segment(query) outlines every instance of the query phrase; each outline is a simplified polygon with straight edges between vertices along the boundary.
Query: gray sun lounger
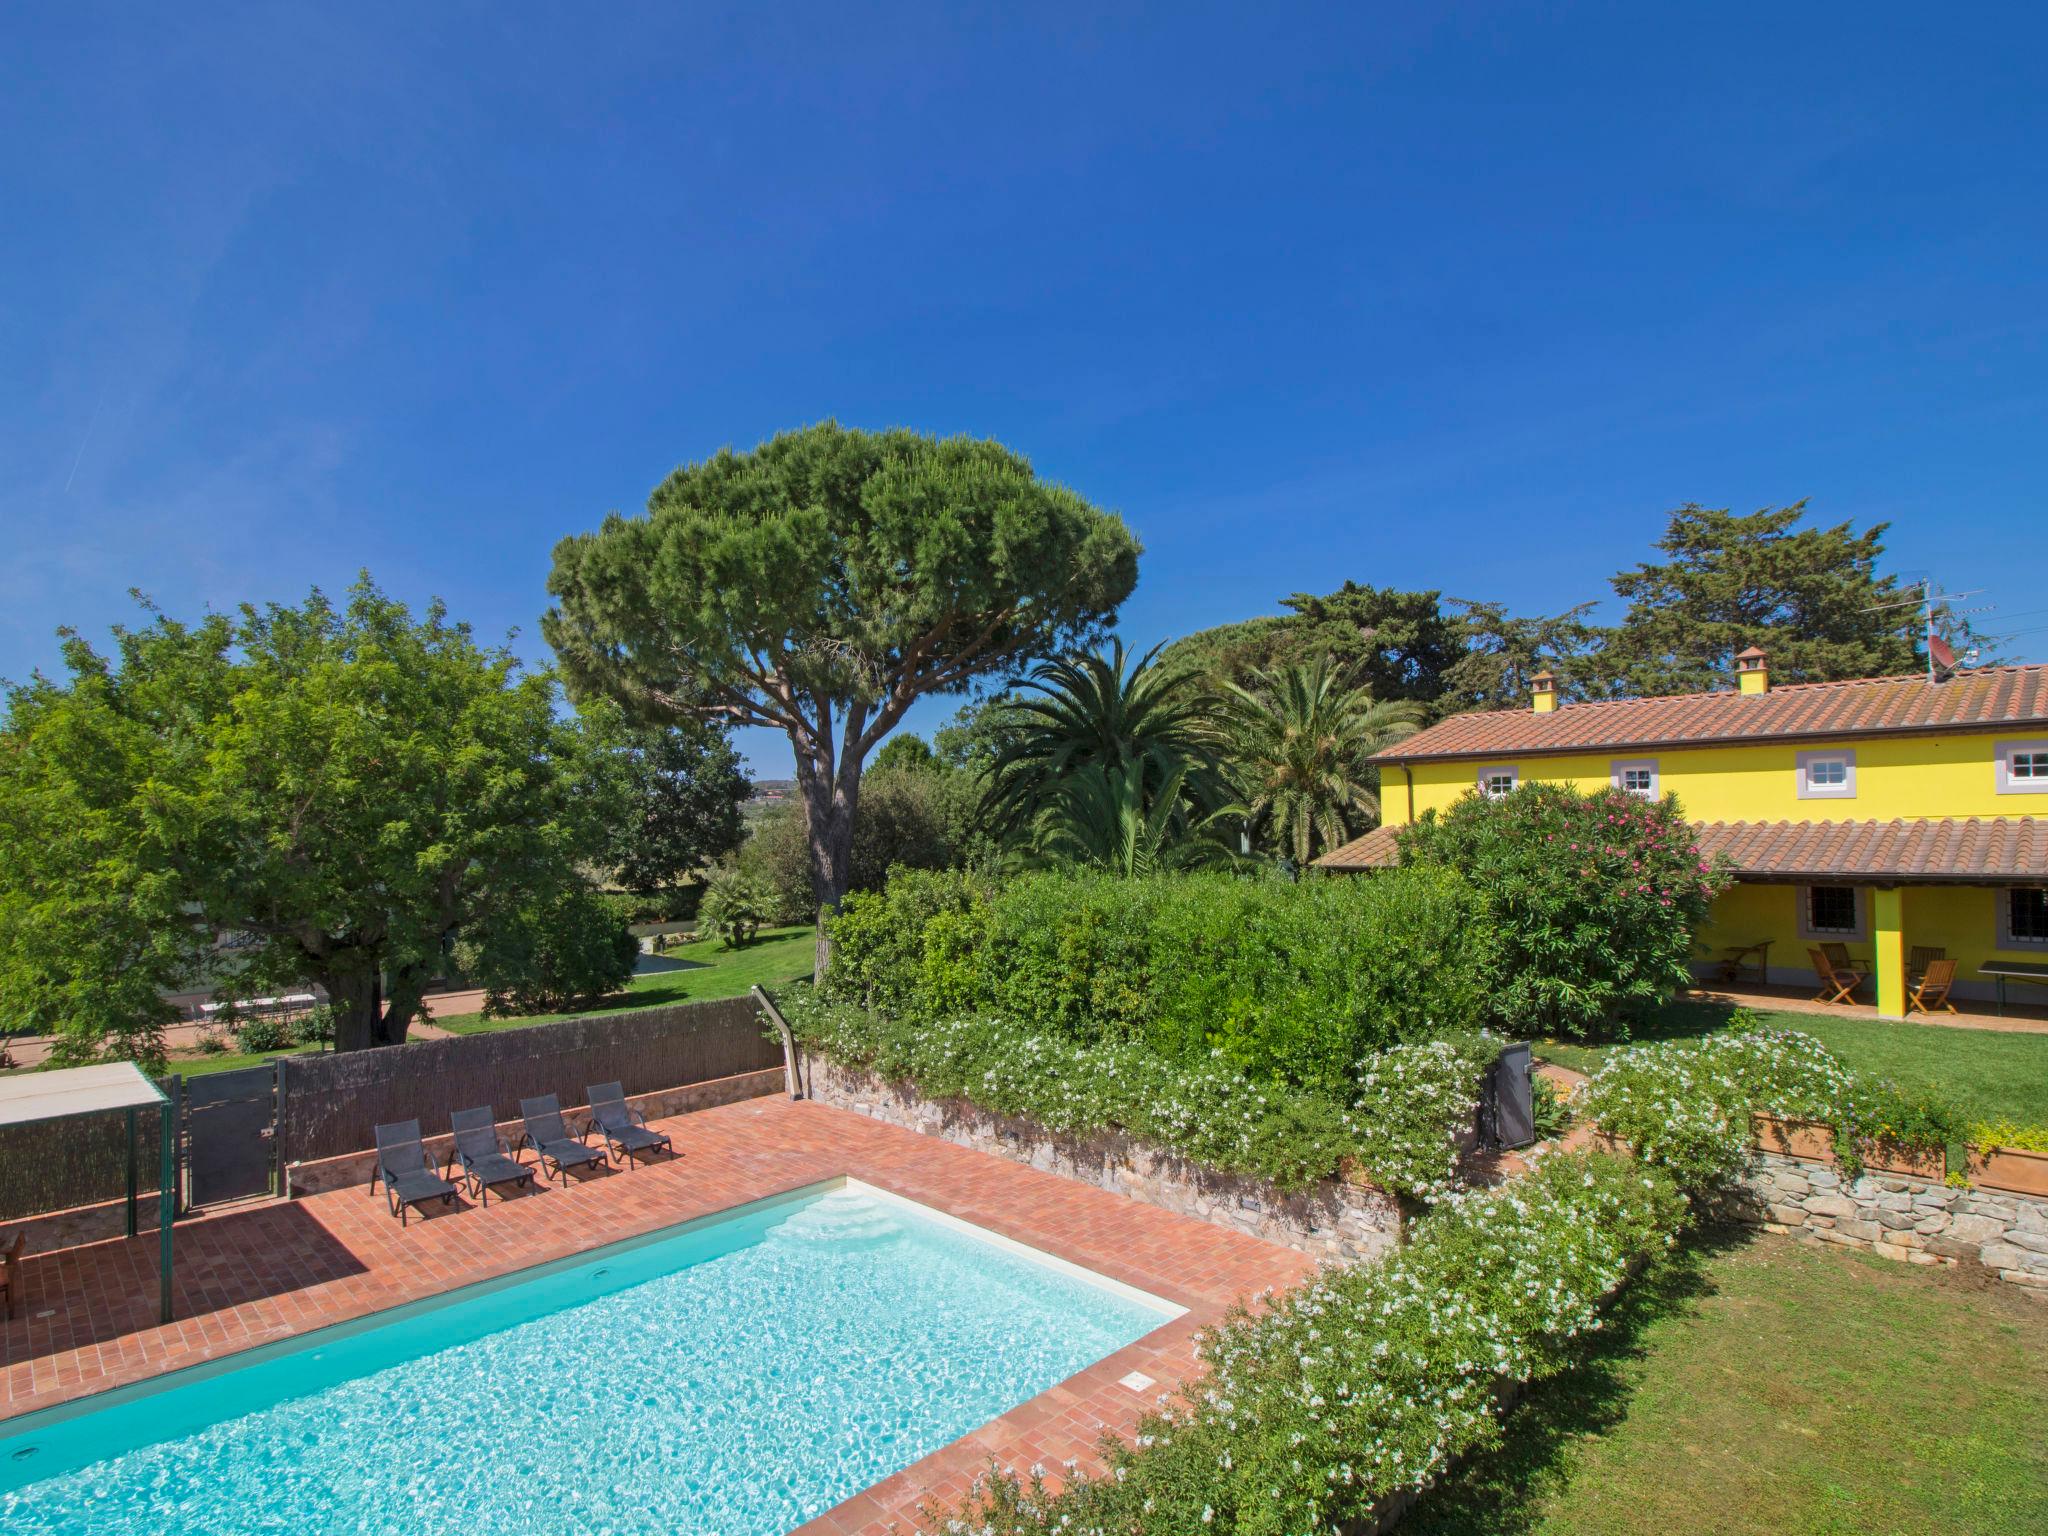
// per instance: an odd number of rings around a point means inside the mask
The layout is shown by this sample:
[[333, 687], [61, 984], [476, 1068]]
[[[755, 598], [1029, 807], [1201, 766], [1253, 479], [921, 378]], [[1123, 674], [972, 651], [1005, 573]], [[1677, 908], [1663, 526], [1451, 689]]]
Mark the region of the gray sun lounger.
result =
[[452, 1205], [458, 1191], [455, 1185], [434, 1171], [424, 1151], [419, 1120], [376, 1125], [377, 1162], [371, 1183], [373, 1195], [380, 1179], [384, 1183], [391, 1212], [406, 1225], [408, 1208], [438, 1197], [444, 1205]]
[[497, 1132], [494, 1111], [487, 1106], [452, 1112], [453, 1147], [450, 1156], [451, 1170], [458, 1162], [472, 1193], [487, 1207], [490, 1187], [510, 1183], [532, 1187], [537, 1169], [514, 1158], [510, 1145]]
[[664, 1151], [675, 1154], [670, 1135], [649, 1130], [644, 1114], [627, 1106], [620, 1082], [589, 1086], [588, 1093], [592, 1129], [601, 1133], [609, 1151], [631, 1160], [642, 1154]]
[[520, 1145], [531, 1145], [537, 1153], [543, 1175], [565, 1181], [568, 1168], [593, 1163], [608, 1163], [607, 1152], [568, 1132], [555, 1094], [520, 1100], [524, 1130]]

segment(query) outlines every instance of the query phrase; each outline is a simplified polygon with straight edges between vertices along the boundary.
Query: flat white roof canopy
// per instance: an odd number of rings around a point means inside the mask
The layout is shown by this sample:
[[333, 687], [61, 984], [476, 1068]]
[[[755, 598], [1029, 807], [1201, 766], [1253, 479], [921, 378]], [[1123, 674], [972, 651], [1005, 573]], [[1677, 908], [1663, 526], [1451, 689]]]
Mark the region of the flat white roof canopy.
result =
[[169, 1323], [173, 1316], [172, 1278], [176, 1172], [175, 1148], [176, 1118], [169, 1099], [135, 1064], [123, 1062], [0, 1077], [0, 1127], [43, 1123], [105, 1113], [123, 1113], [126, 1120], [126, 1236], [137, 1237], [138, 1169], [137, 1121], [140, 1110], [159, 1106], [160, 1150], [158, 1200], [158, 1278], [160, 1323]]
[[45, 1122], [87, 1114], [154, 1107], [168, 1104], [166, 1096], [131, 1062], [122, 1062], [0, 1077], [0, 1126]]

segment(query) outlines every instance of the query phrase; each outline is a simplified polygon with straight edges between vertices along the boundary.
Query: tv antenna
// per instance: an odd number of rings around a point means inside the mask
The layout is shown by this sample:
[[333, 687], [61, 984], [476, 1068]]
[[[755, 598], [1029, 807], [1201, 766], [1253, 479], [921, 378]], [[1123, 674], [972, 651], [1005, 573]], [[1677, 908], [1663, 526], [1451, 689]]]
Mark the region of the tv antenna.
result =
[[1875, 611], [1903, 607], [1918, 607], [1922, 610], [1924, 650], [1927, 656], [1928, 680], [1931, 684], [1941, 681], [1940, 672], [1951, 673], [1975, 657], [1977, 648], [1971, 647], [1959, 658], [1943, 631], [1937, 616], [1944, 620], [1964, 618], [1967, 614], [1990, 612], [1995, 605], [1989, 603], [1968, 608], [1954, 607], [1956, 600], [1981, 594], [1989, 589], [1970, 589], [1958, 592], [1939, 591], [1930, 575], [1910, 584], [1919, 587], [1918, 596], [1870, 606], [1863, 611]]

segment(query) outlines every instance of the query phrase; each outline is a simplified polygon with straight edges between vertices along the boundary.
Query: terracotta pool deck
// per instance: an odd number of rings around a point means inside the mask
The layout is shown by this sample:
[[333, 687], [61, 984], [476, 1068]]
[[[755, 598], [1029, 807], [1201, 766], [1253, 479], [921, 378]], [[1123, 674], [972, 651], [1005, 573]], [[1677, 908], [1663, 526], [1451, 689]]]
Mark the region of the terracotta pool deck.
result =
[[[806, 1536], [909, 1530], [922, 1504], [955, 1502], [993, 1461], [1023, 1473], [1038, 1464], [1056, 1477], [1070, 1461], [1091, 1469], [1104, 1431], [1130, 1432], [1141, 1413], [1194, 1369], [1193, 1336], [1237, 1299], [1297, 1282], [1313, 1270], [1311, 1260], [1292, 1250], [842, 1110], [772, 1096], [658, 1121], [674, 1137], [680, 1157], [474, 1207], [466, 1201], [402, 1228], [363, 1187], [199, 1217], [178, 1226], [174, 1323], [155, 1325], [154, 1237], [101, 1243], [26, 1260], [24, 1303], [0, 1331], [0, 1420], [555, 1259], [837, 1176], [855, 1177], [1185, 1306], [1188, 1313], [803, 1526]], [[1122, 1382], [1133, 1371], [1153, 1381], [1137, 1391]]]

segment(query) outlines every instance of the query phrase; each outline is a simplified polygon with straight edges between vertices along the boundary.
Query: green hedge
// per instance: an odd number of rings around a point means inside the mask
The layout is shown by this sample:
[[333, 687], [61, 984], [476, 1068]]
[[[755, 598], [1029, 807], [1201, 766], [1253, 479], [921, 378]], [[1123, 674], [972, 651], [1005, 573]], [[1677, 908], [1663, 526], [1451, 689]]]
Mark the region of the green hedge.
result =
[[1184, 1063], [1219, 1063], [1256, 1079], [1280, 1081], [1342, 1099], [1353, 1088], [1355, 1065], [1384, 1047], [1470, 1032], [1483, 1018], [1499, 951], [1480, 902], [1455, 871], [1419, 869], [1387, 872], [1368, 880], [1309, 877], [1299, 882], [1190, 874], [1139, 881], [1052, 872], [994, 885], [967, 874], [898, 871], [883, 891], [850, 897], [832, 925], [833, 955], [827, 995], [913, 1022], [991, 1013], [1030, 1033], [1082, 1042], [1141, 1043], [1163, 1058]]
[[782, 1008], [801, 1043], [840, 1063], [913, 1085], [928, 1099], [965, 1099], [989, 1111], [1033, 1120], [1054, 1132], [1081, 1135], [1118, 1130], [1224, 1172], [1247, 1174], [1293, 1190], [1334, 1175], [1350, 1160], [1384, 1189], [1421, 1198], [1437, 1198], [1453, 1188], [1460, 1133], [1472, 1126], [1483, 1074], [1498, 1055], [1498, 1042], [1478, 1036], [1393, 1047], [1353, 1067], [1358, 1086], [1343, 1099], [1252, 1079], [1215, 1060], [1187, 1063], [1164, 1059], [1142, 1044], [1078, 1041], [983, 1017], [914, 1022], [823, 999], [803, 988], [783, 999]]
[[1330, 1271], [1257, 1313], [1240, 1310], [1202, 1341], [1208, 1374], [1169, 1411], [1146, 1419], [1133, 1445], [1107, 1441], [1108, 1475], [1074, 1481], [1058, 1494], [1002, 1476], [983, 1484], [953, 1528], [997, 1536], [1184, 1536], [1209, 1530], [1243, 1536], [1291, 1536], [1361, 1523], [1388, 1497], [1427, 1487], [1458, 1458], [1492, 1442], [1499, 1432], [1499, 1383], [1538, 1380], [1571, 1362], [1573, 1339], [1598, 1326], [1603, 1303], [1639, 1265], [1670, 1247], [1686, 1210], [1668, 1175], [1624, 1159], [1595, 1154], [1554, 1156], [1506, 1187], [1448, 1201], [1416, 1226], [1412, 1243], [1379, 1264]]

